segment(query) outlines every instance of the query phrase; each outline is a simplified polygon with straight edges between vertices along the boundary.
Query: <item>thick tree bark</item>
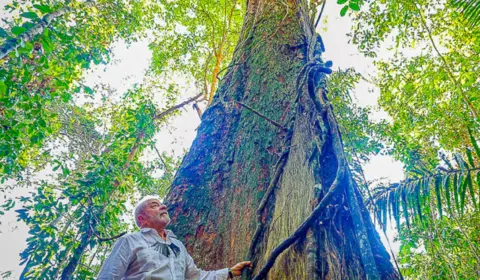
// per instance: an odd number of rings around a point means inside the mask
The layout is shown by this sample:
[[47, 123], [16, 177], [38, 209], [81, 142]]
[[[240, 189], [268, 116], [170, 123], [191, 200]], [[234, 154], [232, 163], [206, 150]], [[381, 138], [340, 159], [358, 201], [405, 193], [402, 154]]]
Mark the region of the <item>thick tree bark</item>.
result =
[[[184, 159], [167, 198], [172, 218], [172, 229], [184, 242], [198, 265], [205, 269], [214, 269], [229, 266], [248, 257], [252, 239], [256, 240], [252, 249], [255, 266], [254, 275], [258, 273], [276, 247], [297, 230], [319, 202], [326, 203], [314, 221], [301, 231], [293, 246], [280, 254], [268, 275], [268, 279], [398, 279], [397, 275], [371, 221], [360, 194], [347, 168], [342, 165], [345, 161], [334, 115], [329, 108], [323, 88], [325, 78], [318, 55], [322, 47], [313, 30], [313, 21], [308, 14], [306, 1], [285, 1], [249, 0], [243, 29], [231, 64], [210, 107], [204, 112], [197, 136], [189, 152]], [[259, 210], [260, 224], [258, 228], [256, 212], [266, 192], [265, 208]], [[326, 195], [333, 185], [337, 188], [333, 195]], [[268, 192], [269, 186], [273, 186], [272, 193]]]

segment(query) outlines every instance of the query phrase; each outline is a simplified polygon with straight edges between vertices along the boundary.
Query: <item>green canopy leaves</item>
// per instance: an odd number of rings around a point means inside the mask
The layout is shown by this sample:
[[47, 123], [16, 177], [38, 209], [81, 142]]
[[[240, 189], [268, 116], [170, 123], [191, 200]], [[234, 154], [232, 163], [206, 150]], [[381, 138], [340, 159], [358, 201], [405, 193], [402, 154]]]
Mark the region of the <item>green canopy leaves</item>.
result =
[[47, 4], [15, 3], [6, 6], [6, 10], [11, 13], [20, 12], [20, 16], [6, 22], [7, 27], [2, 29], [1, 45], [18, 40], [17, 36], [41, 25], [39, 17], [33, 17], [33, 10], [54, 15], [57, 11], [68, 8], [68, 12], [52, 18], [52, 23], [27, 41], [23, 38], [19, 48], [0, 61], [0, 129], [2, 136], [0, 140], [0, 172], [2, 179], [14, 177], [36, 158], [45, 140], [58, 132], [56, 108], [72, 102], [72, 97], [81, 92], [89, 92], [88, 88], [79, 84], [86, 70], [93, 64], [107, 63], [110, 58], [109, 45], [118, 38], [133, 40], [139, 37], [152, 23], [158, 7], [143, 1], [135, 1], [116, 3], [108, 1], [98, 1], [93, 5], [86, 5], [82, 2], [70, 1], [66, 7], [63, 3]]

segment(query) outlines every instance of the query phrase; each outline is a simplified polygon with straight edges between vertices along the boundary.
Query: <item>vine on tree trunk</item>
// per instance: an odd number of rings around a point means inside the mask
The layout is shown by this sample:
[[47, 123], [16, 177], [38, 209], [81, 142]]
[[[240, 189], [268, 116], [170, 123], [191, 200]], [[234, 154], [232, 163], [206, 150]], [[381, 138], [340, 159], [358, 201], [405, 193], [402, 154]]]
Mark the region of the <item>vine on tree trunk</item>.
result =
[[[253, 260], [255, 255], [255, 250], [265, 226], [262, 221], [262, 217], [269, 198], [274, 192], [276, 186], [283, 172], [283, 168], [288, 160], [289, 148], [291, 141], [300, 97], [303, 92], [305, 81], [307, 80], [307, 88], [311, 98], [320, 114], [326, 113], [332, 116], [331, 108], [329, 104], [317, 104], [318, 100], [312, 94], [315, 77], [318, 73], [329, 74], [333, 71], [324, 65], [315, 52], [316, 48], [322, 47], [318, 39], [319, 35], [316, 33], [310, 45], [309, 57], [312, 59], [303, 66], [297, 77], [297, 84], [296, 88], [298, 93], [295, 100], [294, 113], [291, 118], [287, 136], [284, 143], [286, 148], [275, 165], [275, 172], [256, 212], [257, 222], [257, 226], [250, 245], [248, 258]], [[294, 233], [274, 249], [267, 261], [260, 271], [252, 280], [264, 279], [274, 264], [276, 259], [282, 252], [290, 247], [295, 241], [304, 236], [315, 220], [336, 194], [340, 187], [345, 174], [345, 156], [343, 153], [343, 146], [341, 143], [340, 133], [334, 117], [329, 119], [330, 135], [334, 135], [334, 150], [339, 162], [336, 173], [335, 179], [326, 195], [322, 199], [310, 215], [298, 228]], [[251, 280], [251, 275], [247, 273], [246, 278]]]

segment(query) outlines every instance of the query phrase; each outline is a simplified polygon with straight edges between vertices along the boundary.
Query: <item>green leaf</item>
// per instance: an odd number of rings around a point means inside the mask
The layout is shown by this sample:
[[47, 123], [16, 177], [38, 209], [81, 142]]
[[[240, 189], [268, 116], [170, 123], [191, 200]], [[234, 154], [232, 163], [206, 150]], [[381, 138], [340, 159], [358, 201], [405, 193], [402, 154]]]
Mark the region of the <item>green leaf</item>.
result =
[[40, 127], [45, 128], [47, 125], [46, 121], [44, 119], [40, 118], [41, 119], [38, 119], [37, 123]]
[[[53, 46], [49, 36], [48, 37], [48, 32], [44, 32], [44, 36], [43, 34], [41, 41], [44, 51], [47, 53], [51, 52], [53, 50]], [[49, 29], [44, 29], [47, 30]]]
[[421, 201], [421, 187], [423, 183], [423, 181], [419, 179], [415, 187], [415, 196], [416, 210], [420, 221], [423, 221], [423, 218], [421, 206], [422, 206]]
[[461, 205], [460, 211], [462, 215], [464, 212], [465, 201], [465, 197], [468, 183], [468, 180], [470, 176], [470, 172], [468, 172], [467, 175], [464, 180], [460, 187], [459, 192], [460, 190], [460, 207]]
[[443, 179], [443, 185], [445, 193], [445, 198], [447, 203], [447, 207], [448, 207], [450, 213], [452, 213], [450, 198], [450, 191], [449, 187], [450, 183], [450, 179], [448, 175], [445, 175]]
[[402, 210], [405, 220], [406, 223], [408, 228], [410, 227], [409, 221], [408, 208], [406, 196], [405, 191], [404, 189], [402, 192], [401, 199], [402, 197]]
[[466, 171], [467, 167], [465, 166], [466, 162], [464, 161], [462, 156], [458, 153], [455, 153], [454, 156], [454, 158], [456, 162], [462, 171]]
[[423, 185], [422, 183], [423, 189], [423, 197], [428, 197], [430, 193], [430, 184], [431, 178], [429, 177], [425, 177], [423, 181]]
[[348, 5], [346, 5], [341, 9], [340, 14], [342, 17], [345, 16], [348, 10]]
[[4, 29], [0, 27], [0, 38], [4, 38], [8, 37], [8, 34], [5, 29]]
[[69, 102], [67, 101], [71, 100], [72, 95], [68, 93], [64, 93], [62, 94], [61, 95], [62, 101], [65, 102]]
[[22, 33], [26, 32], [27, 29], [24, 27], [16, 26], [12, 28], [11, 31], [14, 35], [18, 35], [17, 36], [22, 34]]
[[360, 11], [360, 6], [357, 4], [359, 3], [351, 2], [350, 1], [349, 6], [350, 8], [355, 11]]
[[459, 179], [457, 174], [455, 174], [453, 180], [453, 192], [454, 198], [456, 209], [458, 212], [460, 207], [459, 208], [458, 191], [458, 187], [459, 183], [457, 182], [461, 181], [461, 179], [460, 177]]
[[63, 176], [67, 176], [72, 172], [67, 168], [63, 168], [62, 166], [62, 172]]
[[25, 18], [32, 19], [37, 19], [39, 18], [37, 14], [34, 12], [23, 12], [25, 13], [21, 13], [20, 16]]
[[478, 1], [472, 0], [455, 0], [453, 1], [452, 2], [453, 6], [457, 8], [467, 20], [469, 24], [469, 27], [474, 28], [477, 26], [480, 20], [480, 5]]
[[389, 193], [387, 205], [388, 207], [388, 215], [389, 221], [391, 224], [391, 218], [393, 215], [393, 208], [395, 197], [395, 193], [396, 192], [392, 191]]
[[470, 128], [471, 127], [466, 128], [468, 129], [470, 139], [476, 153], [478, 158], [480, 159], [480, 149], [476, 140], [473, 136], [473, 134]]
[[471, 197], [471, 199], [475, 209], [477, 209], [476, 199], [475, 198], [475, 194], [473, 186], [472, 177], [471, 179], [471, 175], [469, 172], [468, 177], [468, 182], [467, 182], [469, 190]]
[[471, 150], [472, 149], [468, 148], [466, 150], [467, 157], [471, 168], [475, 168], [475, 166]]
[[437, 209], [440, 216], [441, 219], [443, 215], [442, 208], [441, 191], [441, 178], [440, 176], [436, 176], [435, 179], [435, 189]]
[[0, 94], [2, 95], [6, 94], [7, 90], [7, 87], [4, 81], [0, 80]]
[[382, 220], [381, 220], [383, 231], [386, 232], [387, 216], [388, 215], [387, 213], [388, 203], [387, 199], [385, 199], [383, 200], [382, 209]]
[[82, 87], [84, 88], [84, 91], [86, 94], [93, 95], [94, 93], [93, 89], [89, 88], [91, 87], [86, 86]]
[[348, 0], [337, 0], [337, 4], [341, 5], [345, 4]]
[[477, 183], [479, 190], [480, 188], [480, 171], [478, 172], [477, 173]]
[[44, 14], [49, 13], [52, 11], [49, 6], [45, 5], [36, 4], [32, 6], [34, 7]]

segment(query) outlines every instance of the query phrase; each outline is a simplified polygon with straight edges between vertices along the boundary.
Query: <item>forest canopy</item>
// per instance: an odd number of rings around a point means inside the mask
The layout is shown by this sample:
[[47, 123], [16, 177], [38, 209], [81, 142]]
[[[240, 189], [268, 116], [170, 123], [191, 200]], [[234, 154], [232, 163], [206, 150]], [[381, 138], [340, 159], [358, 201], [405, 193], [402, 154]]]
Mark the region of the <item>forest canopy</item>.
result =
[[[161, 147], [166, 146], [165, 133], [177, 137], [174, 121], [188, 110], [194, 110], [197, 120], [208, 121], [217, 104], [247, 111], [273, 129], [292, 130], [283, 126], [285, 116], [272, 105], [270, 110], [258, 111], [262, 98], [249, 103], [222, 97], [235, 70], [252, 57], [238, 55], [243, 51], [254, 56], [266, 46], [265, 42], [241, 40], [251, 30], [246, 27], [251, 1], [229, 0], [210, 1], [206, 0], [40, 1], [19, 0], [7, 3], [2, 7], [0, 29], [0, 177], [3, 196], [0, 215], [5, 216], [14, 211], [19, 223], [27, 225], [29, 236], [20, 257], [21, 275], [10, 269], [0, 272], [2, 278], [47, 279], [94, 279], [118, 237], [136, 228], [129, 216], [135, 201], [144, 195], [154, 194], [163, 197], [172, 192], [185, 151], [170, 152]], [[336, 118], [347, 165], [372, 219], [386, 239], [385, 246], [389, 252], [394, 241], [401, 246], [392, 261], [405, 279], [474, 279], [480, 277], [480, 116], [479, 54], [480, 50], [480, 4], [476, 1], [414, 1], [410, 0], [386, 1], [339, 0], [335, 1], [300, 1], [320, 37], [335, 16], [351, 26], [348, 36], [349, 44], [375, 68], [368, 74], [354, 68], [336, 68], [323, 54], [321, 67], [334, 70], [325, 78], [324, 88]], [[88, 84], [88, 77], [96, 69], [108, 69], [117, 63], [114, 48], [120, 42], [127, 45], [146, 44], [151, 57], [140, 81], [128, 85], [123, 92], [107, 83]], [[392, 157], [404, 166], [403, 181], [368, 181], [364, 170], [370, 160], [380, 155]], [[284, 34], [296, 1], [286, 1], [287, 12], [264, 38], [273, 42]], [[359, 83], [366, 83], [379, 95], [376, 106], [363, 106], [358, 103]], [[258, 70], [287, 72], [287, 66], [279, 70], [275, 61], [264, 59]], [[387, 113], [387, 118], [375, 121], [371, 115], [380, 110]], [[282, 151], [273, 146], [267, 147], [269, 155], [281, 157]], [[287, 41], [284, 48], [289, 51], [304, 48]], [[329, 42], [324, 40], [320, 44], [328, 49]], [[280, 81], [286, 77], [277, 75], [275, 79]], [[267, 82], [253, 79], [259, 85]]]

